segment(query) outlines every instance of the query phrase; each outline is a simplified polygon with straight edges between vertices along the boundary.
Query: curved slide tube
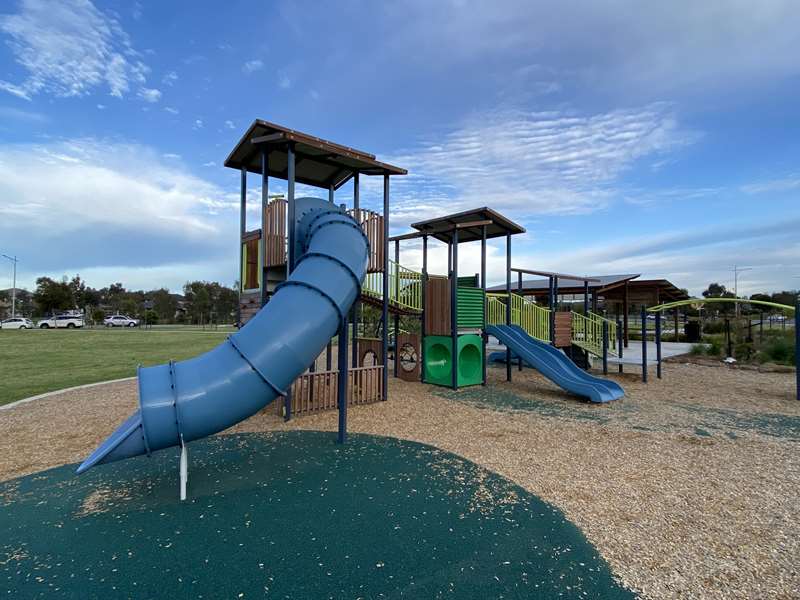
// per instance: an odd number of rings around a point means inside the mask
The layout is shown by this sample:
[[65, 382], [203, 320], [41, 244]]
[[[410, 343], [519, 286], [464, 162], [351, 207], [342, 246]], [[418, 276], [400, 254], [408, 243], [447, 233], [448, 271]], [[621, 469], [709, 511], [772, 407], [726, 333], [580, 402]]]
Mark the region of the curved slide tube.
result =
[[298, 198], [295, 205], [298, 218], [295, 238], [303, 251], [287, 281], [281, 284], [267, 305], [241, 329], [211, 351], [192, 359], [138, 369], [140, 408], [79, 466], [77, 472], [81, 473], [94, 466], [156, 451], [208, 436], [242, 421], [285, 393], [294, 380], [313, 362], [337, 331], [358, 295], [368, 264], [369, 242], [357, 223], [342, 210], [329, 202], [313, 198]]
[[604, 403], [624, 397], [624, 390], [616, 382], [592, 376], [581, 369], [565, 355], [554, 347], [534, 339], [518, 326], [496, 325], [486, 327], [486, 333], [495, 337], [509, 348], [514, 356], [519, 357], [531, 367], [536, 369], [555, 384], [572, 393], [583, 396], [596, 403]]

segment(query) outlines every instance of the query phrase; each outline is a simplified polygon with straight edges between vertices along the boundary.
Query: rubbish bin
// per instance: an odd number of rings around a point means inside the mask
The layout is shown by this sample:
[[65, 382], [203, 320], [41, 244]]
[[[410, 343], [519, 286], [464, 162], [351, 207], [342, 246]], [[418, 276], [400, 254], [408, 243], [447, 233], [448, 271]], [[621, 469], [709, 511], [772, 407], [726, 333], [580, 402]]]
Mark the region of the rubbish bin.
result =
[[684, 326], [684, 333], [688, 343], [697, 343], [701, 341], [701, 327], [699, 321], [687, 321]]

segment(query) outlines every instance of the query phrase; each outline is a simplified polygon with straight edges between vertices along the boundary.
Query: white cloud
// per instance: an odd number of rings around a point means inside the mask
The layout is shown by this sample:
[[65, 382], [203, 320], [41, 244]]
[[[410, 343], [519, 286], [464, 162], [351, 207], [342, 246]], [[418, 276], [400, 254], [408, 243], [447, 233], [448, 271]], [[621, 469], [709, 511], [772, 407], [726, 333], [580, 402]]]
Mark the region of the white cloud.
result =
[[[644, 107], [589, 115], [568, 111], [531, 112], [515, 110], [500, 110], [474, 114], [438, 137], [425, 140], [417, 147], [386, 160], [409, 169], [409, 175], [396, 179], [394, 222], [409, 223], [423, 214], [431, 215], [489, 205], [522, 221], [538, 214], [578, 214], [598, 210], [620, 195], [619, 182], [621, 176], [643, 158], [663, 155], [694, 141], [698, 134], [681, 129], [667, 104], [653, 104]], [[366, 178], [366, 186], [379, 185]]]
[[[64, 269], [66, 273], [90, 267], [127, 265], [133, 269], [176, 263], [200, 263], [227, 257], [228, 247], [235, 249], [237, 195], [190, 173], [185, 165], [175, 163], [181, 157], [170, 154], [160, 155], [147, 146], [92, 139], [77, 139], [50, 143], [0, 146], [0, 239], [10, 246], [25, 249], [29, 270], [43, 272]], [[230, 256], [231, 279], [235, 271], [235, 258]]]
[[0, 106], [0, 119], [4, 119], [27, 122], [44, 122], [48, 120], [45, 115], [37, 112], [30, 111], [9, 107]]
[[165, 107], [164, 110], [169, 113], [175, 115], [179, 114], [179, 110], [173, 107]]
[[741, 190], [746, 193], [751, 194], [776, 193], [799, 189], [800, 187], [800, 174], [793, 174], [785, 177], [748, 184], [742, 186]]
[[139, 90], [137, 95], [143, 100], [150, 103], [155, 103], [159, 101], [162, 97], [162, 93], [159, 89], [141, 87]]
[[42, 92], [64, 97], [87, 95], [93, 88], [106, 84], [112, 96], [122, 97], [132, 85], [144, 83], [148, 67], [139, 60], [127, 34], [115, 18], [98, 10], [89, 0], [62, 0], [58, 2], [48, 2], [44, 0], [21, 0], [19, 13], [0, 16], [0, 31], [9, 36], [7, 42], [18, 64], [28, 72], [28, 78], [19, 84], [0, 80], [0, 89], [26, 99]]
[[246, 61], [242, 67], [243, 73], [249, 74], [263, 69], [264, 65], [263, 61], [259, 59], [253, 59], [253, 60]]
[[178, 154], [174, 153], [166, 153], [162, 154], [163, 157], [169, 159], [179, 159], [182, 157]]
[[235, 130], [236, 128], [235, 124], [230, 120], [226, 120], [224, 124], [227, 129]]
[[278, 83], [278, 87], [282, 90], [289, 90], [292, 86], [292, 81], [287, 74], [284, 73], [279, 75]]
[[193, 129], [201, 129], [204, 127], [204, 123], [202, 119], [196, 119], [193, 125]]
[[97, 104], [96, 107], [100, 110], [105, 110], [107, 108], [106, 105], [102, 104]]
[[170, 71], [164, 75], [162, 79], [162, 83], [167, 86], [173, 86], [176, 81], [177, 81], [179, 77], [175, 71]]
[[214, 161], [210, 161], [202, 164], [205, 167], [216, 167], [217, 165], [218, 164]]

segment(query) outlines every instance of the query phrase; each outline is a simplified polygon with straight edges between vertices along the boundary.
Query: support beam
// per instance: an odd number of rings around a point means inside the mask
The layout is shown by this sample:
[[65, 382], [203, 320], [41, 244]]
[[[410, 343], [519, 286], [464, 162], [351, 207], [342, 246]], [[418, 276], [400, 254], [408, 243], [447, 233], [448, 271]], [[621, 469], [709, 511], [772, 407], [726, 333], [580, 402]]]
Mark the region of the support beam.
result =
[[[507, 296], [506, 303], [506, 324], [511, 326], [511, 234], [507, 232], [506, 237], [506, 292]], [[507, 381], [512, 381], [511, 351], [507, 346], [506, 353], [506, 375]]]
[[[287, 281], [294, 268], [295, 260], [295, 234], [296, 226], [295, 203], [295, 159], [294, 144], [290, 142], [287, 147], [287, 226], [288, 244], [286, 266], [286, 277]], [[292, 415], [291, 410], [292, 401], [291, 396], [291, 387], [290, 385], [284, 400], [284, 417], [286, 421], [290, 420]]]
[[426, 328], [427, 324], [426, 317], [426, 295], [428, 279], [427, 252], [428, 238], [427, 234], [422, 236], [423, 242], [422, 283], [421, 313], [420, 360], [421, 364], [420, 373], [420, 379], [424, 382], [425, 360], [425, 350], [424, 338], [426, 335]]
[[243, 240], [246, 230], [246, 205], [247, 183], [247, 171], [246, 167], [242, 167], [241, 171], [240, 188], [240, 225], [239, 248], [239, 284], [237, 306], [237, 326], [241, 328], [241, 292], [245, 284], [244, 279], [245, 271], [243, 245]]
[[661, 322], [662, 312], [658, 312], [654, 314], [656, 318], [655, 323], [655, 338], [656, 348], [657, 370], [657, 378], [662, 379], [662, 356], [661, 337], [662, 333], [661, 328], [662, 323]]
[[554, 276], [548, 276], [548, 303], [549, 311], [550, 339], [551, 345], [555, 346], [555, 297]]
[[382, 334], [382, 364], [384, 365], [383, 374], [383, 400], [388, 400], [388, 322], [389, 282], [388, 278], [389, 274], [389, 215], [389, 175], [385, 173], [383, 184], [383, 223], [384, 229], [383, 234], [383, 249], [384, 265], [382, 299], [382, 321], [383, 325]]
[[[359, 367], [359, 353], [357, 340], [358, 338], [359, 316], [360, 305], [357, 298], [352, 307], [352, 339], [351, 343], [352, 347], [351, 365], [355, 368]], [[353, 202], [354, 216], [357, 222], [360, 223], [360, 184], [358, 171], [353, 172]]]
[[487, 349], [488, 337], [485, 332], [486, 322], [486, 290], [487, 286], [486, 275], [486, 246], [487, 234], [486, 225], [481, 227], [481, 284], [484, 300], [484, 318], [482, 336], [483, 349], [482, 372], [482, 385], [486, 386], [487, 380]]
[[646, 307], [643, 305], [641, 309], [641, 325], [642, 349], [642, 381], [646, 384], [648, 381], [647, 347], [647, 328], [646, 315], [647, 317]]
[[458, 309], [457, 290], [458, 292], [458, 257], [459, 233], [457, 228], [453, 233], [452, 252], [452, 263], [451, 282], [450, 289], [451, 293], [450, 304], [451, 338], [452, 348], [452, 389], [458, 390], [458, 325], [457, 321]]
[[348, 354], [347, 350], [348, 344], [348, 325], [346, 317], [340, 328], [338, 342], [339, 349], [338, 354], [338, 429], [337, 443], [344, 444], [346, 440], [347, 422], [348, 394]]
[[623, 339], [621, 334], [622, 330], [622, 321], [618, 317], [617, 322], [617, 334], [618, 354], [619, 362], [618, 367], [618, 371], [621, 375], [623, 372], [623, 362], [624, 344]]
[[260, 252], [262, 269], [261, 272], [261, 305], [262, 307], [268, 302], [268, 278], [267, 255], [267, 236], [268, 222], [267, 222], [269, 195], [269, 152], [266, 148], [262, 148], [261, 155], [262, 180], [261, 191], [261, 235]]
[[[518, 294], [522, 297], [523, 291], [522, 272], [517, 271], [518, 276], [517, 287]], [[523, 362], [521, 357], [518, 357], [518, 371], [522, 372], [523, 368]], [[520, 314], [520, 319], [522, 316]]]
[[[584, 296], [583, 303], [584, 315], [587, 316], [589, 312], [589, 282], [584, 280]], [[595, 309], [596, 311], [596, 306]]]
[[624, 284], [623, 307], [623, 331], [624, 347], [627, 348], [629, 344], [629, 309], [630, 311], [629, 302], [629, 287], [627, 279]]
[[[399, 361], [399, 349], [400, 322], [399, 313], [395, 312], [393, 320], [394, 340], [395, 349], [394, 354], [393, 375], [396, 379], [398, 377]], [[396, 273], [395, 272], [396, 278], [394, 294], [394, 299], [399, 307], [400, 282], [399, 273], [399, 241], [394, 242], [395, 250], [394, 257]]]

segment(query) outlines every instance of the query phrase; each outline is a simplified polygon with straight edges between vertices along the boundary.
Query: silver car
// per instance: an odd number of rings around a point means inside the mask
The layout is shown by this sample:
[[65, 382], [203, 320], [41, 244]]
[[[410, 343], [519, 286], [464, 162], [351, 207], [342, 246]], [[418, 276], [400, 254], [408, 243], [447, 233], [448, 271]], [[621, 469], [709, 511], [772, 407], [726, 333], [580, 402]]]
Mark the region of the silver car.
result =
[[34, 329], [34, 323], [30, 319], [21, 317], [17, 317], [4, 320], [0, 323], [0, 329]]

